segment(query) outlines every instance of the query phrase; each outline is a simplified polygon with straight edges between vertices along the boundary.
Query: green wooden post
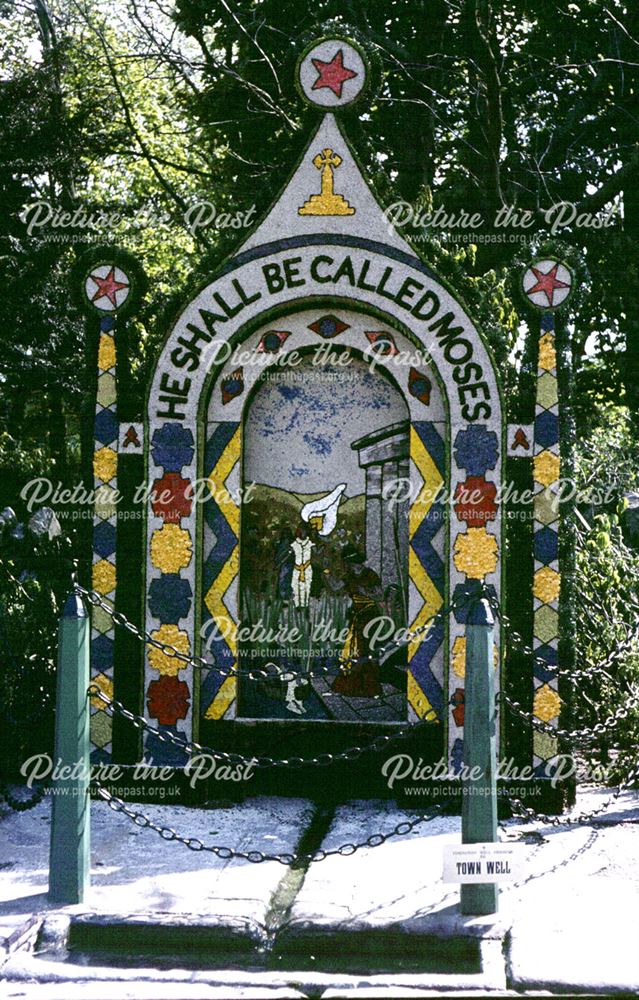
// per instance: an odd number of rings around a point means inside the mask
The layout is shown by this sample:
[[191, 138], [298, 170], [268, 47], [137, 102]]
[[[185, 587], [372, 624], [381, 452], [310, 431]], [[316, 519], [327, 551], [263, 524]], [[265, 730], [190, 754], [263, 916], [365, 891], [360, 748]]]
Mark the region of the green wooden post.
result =
[[[476, 779], [467, 778], [464, 782], [462, 808], [462, 844], [497, 842], [496, 736], [496, 717], [494, 683], [494, 649], [493, 638], [494, 620], [488, 601], [482, 598], [469, 612], [467, 627], [463, 760], [467, 770], [478, 775]], [[461, 885], [461, 913], [482, 915], [496, 913], [498, 906], [498, 888], [494, 882]]]
[[49, 900], [64, 905], [82, 902], [89, 883], [90, 842], [89, 753], [89, 701], [87, 695], [89, 680], [89, 618], [80, 598], [72, 593], [67, 599], [60, 622], [57, 671], [55, 765], [64, 776], [54, 779], [50, 847]]

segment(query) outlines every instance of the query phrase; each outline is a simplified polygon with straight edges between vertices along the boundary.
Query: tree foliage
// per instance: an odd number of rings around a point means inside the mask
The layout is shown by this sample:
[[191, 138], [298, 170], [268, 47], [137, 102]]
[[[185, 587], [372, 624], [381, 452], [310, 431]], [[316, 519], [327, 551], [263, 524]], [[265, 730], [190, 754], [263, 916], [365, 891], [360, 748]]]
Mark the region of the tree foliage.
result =
[[[290, 0], [123, 0], [118, 6], [100, 0], [31, 0], [7, 9], [0, 183], [12, 294], [5, 298], [4, 329], [24, 329], [24, 349], [17, 359], [15, 337], [4, 353], [7, 365], [36, 383], [47, 367], [44, 353], [28, 355], [39, 335], [45, 346], [62, 338], [56, 371], [78, 352], [79, 320], [61, 312], [66, 301], [63, 285], [77, 243], [46, 240], [46, 226], [27, 237], [19, 209], [44, 196], [58, 207], [121, 215], [120, 225], [92, 223], [84, 238], [119, 240], [142, 258], [153, 288], [138, 333], [136, 361], [143, 365], [157, 340], [158, 321], [169, 300], [192, 271], [205, 272], [238, 241], [235, 230], [188, 231], [188, 207], [206, 198], [220, 211], [268, 207], [306, 142], [317, 115], [300, 101], [294, 86], [294, 65], [305, 41], [333, 27], [355, 33], [372, 57], [374, 83], [369, 100], [346, 114], [349, 133], [386, 206], [401, 199], [424, 211], [442, 208], [451, 216], [480, 214], [484, 221], [473, 243], [455, 224], [445, 232], [405, 227], [419, 249], [462, 284], [472, 305], [500, 329], [506, 348], [512, 349], [523, 317], [505, 301], [509, 269], [549, 236], [559, 236], [585, 263], [588, 294], [575, 299], [573, 343], [580, 389], [595, 396], [615, 397], [625, 387], [634, 408], [634, 358], [639, 355], [637, 247], [639, 171], [636, 104], [639, 57], [637, 18], [629, 4], [586, 0], [559, 8], [549, 2], [495, 4], [484, 0], [410, 0], [374, 4], [320, 0], [311, 10]], [[582, 219], [552, 234], [547, 210], [566, 201]], [[509, 207], [530, 214], [528, 227], [495, 226], [496, 215]], [[40, 290], [26, 307], [17, 291], [25, 283]], [[82, 391], [77, 365], [72, 365], [71, 382]], [[615, 279], [620, 259], [625, 261], [624, 282]]]
[[[639, 565], [637, 512], [628, 511], [628, 496], [636, 489], [639, 449], [631, 417], [627, 409], [606, 405], [597, 415], [595, 428], [577, 446], [575, 485], [578, 499], [577, 552], [580, 598], [576, 605], [576, 626], [577, 666], [589, 672], [575, 691], [576, 726], [589, 727], [620, 710], [639, 683]], [[587, 746], [587, 752], [601, 763], [613, 766], [615, 777], [628, 772], [634, 764], [639, 733], [639, 707], [630, 711], [628, 719]]]

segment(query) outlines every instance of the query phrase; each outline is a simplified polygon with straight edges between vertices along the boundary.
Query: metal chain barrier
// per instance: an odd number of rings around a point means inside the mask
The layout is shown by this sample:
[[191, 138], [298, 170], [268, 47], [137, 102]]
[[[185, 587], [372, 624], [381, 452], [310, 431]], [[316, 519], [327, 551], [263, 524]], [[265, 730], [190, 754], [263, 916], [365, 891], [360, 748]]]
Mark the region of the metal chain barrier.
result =
[[[95, 591], [90, 591], [75, 583], [75, 592], [94, 606], [99, 606], [111, 616], [115, 624], [124, 627], [140, 640], [185, 663], [199, 669], [213, 669], [222, 676], [243, 676], [253, 680], [274, 678], [285, 674], [288, 680], [297, 677], [305, 679], [334, 672], [334, 667], [325, 667], [318, 671], [295, 672], [285, 668], [278, 668], [273, 672], [260, 668], [245, 670], [217, 667], [203, 657], [184, 654], [172, 646], [154, 639], [149, 632], [134, 625], [121, 612], [117, 612]], [[542, 721], [524, 710], [520, 703], [499, 692], [498, 696], [511, 711], [538, 729], [553, 735], [582, 739], [595, 737], [612, 728], [629, 714], [639, 701], [638, 693], [632, 692], [630, 699], [605, 721], [598, 723], [592, 728], [572, 731], [560, 729]], [[366, 752], [373, 752], [392, 740], [414, 732], [417, 726], [438, 720], [422, 720], [388, 735], [383, 736], [363, 747], [353, 747], [334, 755], [326, 753], [312, 758], [294, 757], [280, 760], [267, 757], [258, 758], [258, 767], [296, 766], [328, 766], [340, 760], [352, 760]], [[130, 712], [119, 701], [108, 699], [96, 686], [91, 685], [88, 691], [89, 695], [101, 699], [112, 714], [117, 713], [128, 719], [138, 728], [143, 728], [162, 742], [172, 743], [186, 752], [208, 753], [221, 759], [244, 763], [254, 760], [238, 754], [225, 754], [192, 742], [185, 742], [171, 733], [158, 731], [142, 717]], [[429, 630], [435, 619], [485, 597], [503, 624], [508, 627], [510, 620], [500, 612], [498, 603], [484, 586], [476, 596], [440, 609], [414, 631], [407, 633], [399, 640], [394, 640], [374, 655], [343, 660], [338, 667], [341, 672], [346, 672], [354, 665], [378, 659], [394, 648], [400, 648]], [[548, 667], [547, 662], [536, 656], [534, 649], [524, 643], [519, 633], [514, 632], [508, 636], [520, 641], [519, 650]], [[559, 675], [577, 677], [592, 671], [564, 671], [554, 668]]]
[[561, 678], [576, 681], [586, 678], [591, 678], [594, 674], [603, 673], [613, 664], [615, 659], [623, 653], [628, 651], [635, 642], [639, 641], [639, 631], [629, 636], [620, 642], [616, 646], [602, 662], [585, 669], [571, 669], [550, 665], [548, 661], [537, 655], [533, 647], [528, 644], [518, 631], [512, 628], [512, 624], [510, 620], [501, 610], [499, 603], [487, 592], [484, 596], [489, 602], [492, 610], [496, 616], [507, 629], [509, 645], [513, 643], [512, 648], [531, 658], [535, 664], [542, 666], [547, 671], [551, 671]]
[[13, 811], [20, 812], [28, 811], [38, 805], [44, 797], [46, 793], [46, 786], [42, 786], [34, 791], [31, 797], [27, 799], [23, 799], [12, 795], [5, 783], [0, 786], [0, 797]]
[[[321, 848], [313, 852], [297, 854], [290, 853], [270, 854], [258, 850], [238, 851], [226, 846], [203, 843], [199, 838], [182, 836], [173, 828], [155, 822], [139, 809], [135, 809], [113, 794], [100, 783], [95, 782], [98, 795], [115, 813], [122, 813], [139, 828], [152, 830], [167, 842], [177, 842], [196, 852], [205, 851], [225, 860], [238, 859], [258, 864], [268, 861], [275, 861], [287, 867], [296, 867], [320, 862], [332, 856], [350, 857], [361, 849], [378, 847], [390, 839], [408, 835], [423, 824], [432, 821], [443, 812], [443, 806], [436, 805], [428, 814], [421, 814], [414, 819], [400, 822], [389, 833], [376, 833], [357, 843], [348, 842], [336, 848], [325, 850]], [[572, 825], [588, 825], [611, 806], [628, 787], [631, 781], [639, 775], [639, 767], [635, 766], [631, 774], [605, 803], [593, 810], [574, 816], [550, 816], [525, 807], [518, 798], [509, 800], [514, 813], [527, 822], [540, 822], [558, 827]]]
[[598, 736], [612, 729], [621, 721], [629, 716], [632, 710], [639, 705], [639, 690], [633, 689], [630, 698], [611, 715], [602, 722], [596, 723], [593, 727], [574, 730], [561, 729], [539, 719], [531, 713], [525, 711], [520, 703], [508, 697], [505, 693], [501, 692], [500, 697], [512, 713], [517, 715], [537, 729], [554, 736], [576, 739], [587, 739]]
[[[151, 734], [159, 740], [177, 746], [185, 753], [206, 754], [229, 763], [252, 763], [257, 769], [282, 768], [301, 768], [307, 766], [327, 767], [337, 763], [355, 760], [367, 753], [375, 753], [393, 742], [412, 736], [416, 731], [429, 725], [436, 724], [437, 720], [424, 719], [387, 734], [382, 734], [369, 743], [362, 746], [354, 746], [335, 753], [325, 752], [310, 758], [295, 756], [288, 758], [274, 758], [267, 756], [247, 757], [239, 753], [222, 751], [203, 746], [193, 741], [182, 740], [171, 732], [158, 730], [142, 716], [138, 716], [127, 709], [119, 701], [110, 699], [95, 685], [90, 685], [87, 692], [88, 696], [98, 698], [105, 704], [107, 712], [112, 715], [118, 714], [130, 721], [135, 727]], [[598, 723], [594, 729], [570, 731], [556, 728], [523, 711], [519, 704], [503, 694], [497, 694], [507, 705], [530, 724], [553, 735], [581, 738], [597, 735], [613, 727], [621, 719], [627, 717], [630, 711], [629, 706], [624, 706], [602, 723]], [[639, 703], [639, 693], [634, 700]]]
[[[99, 607], [111, 617], [115, 625], [123, 627], [134, 635], [143, 643], [157, 648], [168, 656], [175, 658], [196, 669], [214, 670], [221, 677], [244, 677], [254, 680], [264, 679], [271, 680], [284, 674], [291, 679], [298, 677], [306, 679], [334, 673], [335, 667], [326, 667], [308, 672], [294, 671], [289, 668], [278, 668], [274, 671], [258, 668], [247, 670], [221, 667], [201, 656], [185, 654], [171, 645], [155, 639], [148, 630], [139, 628], [122, 613], [117, 611], [95, 590], [90, 591], [76, 583], [73, 592], [94, 606]], [[411, 632], [406, 632], [401, 639], [393, 640], [373, 654], [359, 657], [351, 657], [341, 660], [338, 668], [340, 673], [347, 673], [352, 667], [377, 660], [393, 650], [406, 646], [429, 631], [436, 618], [445, 616], [471, 603], [470, 598], [460, 602], [454, 602], [436, 611], [420, 626]]]
[[[493, 611], [505, 627], [509, 629], [508, 639], [516, 644], [514, 648], [556, 674], [574, 682], [600, 672], [639, 638], [633, 635], [619, 644], [603, 663], [584, 670], [570, 670], [550, 665], [529, 646], [518, 632], [511, 629], [510, 620], [501, 611], [498, 603], [484, 586], [474, 599], [468, 598], [441, 608], [419, 627], [411, 632], [406, 632], [401, 639], [393, 640], [374, 654], [358, 657], [350, 657], [341, 661], [338, 667], [339, 672], [346, 673], [354, 666], [377, 660], [393, 650], [406, 646], [430, 630], [435, 619], [457, 611], [483, 597], [488, 599]], [[94, 606], [99, 607], [111, 616], [115, 624], [125, 628], [145, 644], [150, 645], [196, 669], [212, 670], [222, 677], [244, 677], [254, 680], [264, 679], [271, 680], [285, 674], [288, 679], [302, 678], [306, 679], [334, 673], [335, 667], [326, 667], [306, 672], [278, 667], [273, 670], [258, 668], [247, 670], [221, 667], [201, 656], [182, 653], [173, 646], [155, 639], [148, 630], [139, 628], [122, 613], [117, 611], [96, 591], [86, 589], [75, 582], [73, 591]]]
[[639, 761], [631, 769], [627, 776], [622, 780], [613, 794], [600, 806], [588, 812], [583, 812], [575, 816], [566, 815], [560, 816], [553, 816], [539, 812], [524, 805], [520, 798], [512, 798], [508, 800], [515, 815], [525, 822], [540, 822], [557, 827], [567, 825], [586, 825], [606, 811], [618, 800], [622, 793], [630, 788], [635, 781], [639, 779]]
[[257, 864], [267, 861], [275, 861], [285, 866], [294, 867], [322, 861], [332, 856], [348, 857], [362, 849], [380, 846], [388, 840], [395, 837], [406, 836], [422, 824], [434, 820], [443, 810], [443, 806], [435, 806], [430, 814], [422, 814], [412, 820], [407, 820], [400, 823], [387, 833], [379, 833], [371, 835], [361, 842], [344, 844], [337, 848], [327, 850], [319, 849], [311, 853], [295, 854], [291, 853], [271, 854], [256, 850], [246, 852], [219, 845], [207, 845], [197, 838], [183, 836], [170, 827], [159, 825], [144, 813], [127, 805], [124, 801], [113, 795], [101, 783], [95, 782], [98, 794], [115, 812], [125, 814], [136, 826], [153, 830], [165, 841], [175, 841], [182, 844], [192, 851], [206, 851], [226, 860], [239, 859]]
[[[561, 678], [574, 682], [592, 677], [598, 674], [606, 674], [610, 680], [615, 680], [607, 674], [607, 669], [613, 665], [615, 659], [630, 649], [639, 638], [639, 634], [631, 636], [621, 641], [605, 660], [600, 663], [584, 669], [569, 669], [551, 665], [541, 657], [537, 656], [533, 648], [526, 644], [521, 634], [513, 630], [509, 630], [508, 635], [509, 640], [513, 640], [513, 648], [529, 657], [538, 665], [543, 666], [546, 671], [551, 671]], [[509, 619], [502, 615], [501, 620], [505, 626], [509, 628]]]
[[421, 728], [439, 723], [437, 719], [423, 719], [387, 734], [382, 734], [369, 743], [333, 753], [326, 752], [310, 758], [295, 756], [288, 758], [273, 758], [266, 756], [246, 757], [239, 753], [222, 751], [203, 746], [195, 742], [182, 740], [170, 731], [163, 732], [157, 729], [144, 718], [126, 709], [121, 702], [109, 698], [95, 685], [90, 685], [86, 692], [89, 697], [97, 697], [105, 704], [107, 713], [124, 717], [137, 728], [151, 734], [159, 740], [177, 746], [185, 753], [207, 754], [215, 758], [232, 763], [251, 763], [256, 767], [262, 769], [282, 767], [299, 768], [306, 766], [326, 767], [341, 762], [354, 760], [366, 753], [373, 753], [383, 748], [391, 742], [407, 738]]

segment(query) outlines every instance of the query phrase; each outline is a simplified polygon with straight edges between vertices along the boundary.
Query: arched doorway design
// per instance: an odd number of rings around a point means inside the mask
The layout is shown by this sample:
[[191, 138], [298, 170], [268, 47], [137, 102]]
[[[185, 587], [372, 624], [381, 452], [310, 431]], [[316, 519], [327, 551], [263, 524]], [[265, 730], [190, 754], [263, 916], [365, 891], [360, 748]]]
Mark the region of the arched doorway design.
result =
[[[356, 423], [359, 405], [354, 399], [350, 430], [343, 430], [350, 450], [357, 454], [367, 502], [366, 564], [378, 570], [384, 591], [392, 584], [392, 567], [384, 565], [384, 546], [395, 556], [394, 527], [402, 521], [405, 529], [397, 543], [406, 607], [402, 628], [412, 631], [425, 625], [445, 602], [446, 504], [438, 497], [448, 478], [446, 467], [446, 402], [433, 371], [407, 331], [395, 330], [385, 317], [342, 306], [329, 313], [322, 306], [303, 309], [257, 326], [214, 374], [207, 410], [205, 474], [212, 486], [212, 498], [204, 506], [204, 575], [202, 623], [208, 651], [228, 669], [235, 669], [241, 661], [240, 644], [234, 640], [231, 622], [246, 623], [241, 612], [240, 575], [243, 539], [240, 529], [242, 500], [242, 427], [249, 401], [265, 382], [273, 386], [286, 373], [288, 384], [300, 374], [300, 361], [311, 358], [311, 376], [352, 379], [354, 372], [363, 368], [370, 383], [382, 378], [401, 403], [387, 409], [387, 416], [365, 425], [367, 406]], [[444, 718], [446, 663], [444, 640], [447, 624], [439, 619], [422, 640], [409, 643], [404, 652], [406, 702], [385, 718]], [[203, 717], [209, 720], [237, 718], [238, 681], [211, 674], [203, 683], [200, 703]], [[358, 715], [379, 720], [374, 701], [369, 706], [357, 705]], [[277, 336], [281, 346], [264, 359], [264, 345]], [[234, 545], [220, 544], [231, 529], [234, 535]], [[327, 371], [326, 360], [332, 357], [342, 360]], [[289, 370], [282, 364], [292, 357], [295, 363]], [[245, 540], [250, 552], [256, 538]], [[240, 372], [236, 361], [241, 357], [245, 362]]]
[[[363, 357], [378, 376], [380, 371], [401, 393], [409, 417], [385, 437], [383, 427], [352, 435], [368, 497], [366, 561], [375, 564], [374, 522], [381, 524], [380, 512], [385, 495], [395, 510], [402, 509], [406, 519], [407, 624], [411, 631], [422, 627], [456, 594], [480, 578], [499, 591], [498, 520], [491, 517], [478, 527], [472, 510], [450, 502], [461, 479], [481, 488], [481, 482], [498, 484], [500, 434], [485, 424], [450, 419], [457, 400], [451, 400], [435, 357], [437, 342], [428, 338], [432, 350], [425, 352], [418, 333], [377, 308], [366, 310], [362, 301], [332, 300], [329, 308], [318, 297], [316, 306], [303, 299], [295, 311], [289, 307], [239, 328], [229, 347], [218, 347], [198, 390], [201, 418], [194, 426], [193, 442], [201, 456], [198, 479], [207, 501], [193, 506], [193, 536], [197, 541], [186, 572], [193, 570], [193, 591], [200, 594], [198, 613], [194, 617], [188, 648], [214, 658], [225, 670], [235, 671], [240, 664], [240, 649], [233, 627], [242, 621], [240, 599], [241, 531], [243, 441], [242, 429], [248, 401], [269, 372], [284, 371], [281, 360], [308, 350], [327, 356], [329, 351]], [[451, 615], [441, 615], [425, 634], [407, 645], [406, 719], [436, 718], [446, 727], [453, 762], [459, 753], [463, 722], [458, 693], [463, 687], [464, 622]], [[209, 721], [243, 718], [236, 677], [205, 673], [199, 688], [200, 714]], [[441, 351], [440, 364], [445, 367], [444, 351], [471, 350], [476, 346], [458, 335]], [[341, 329], [331, 338], [317, 332], [330, 327], [327, 318]]]
[[[327, 315], [321, 308], [306, 309], [257, 328], [242, 345], [244, 357], [259, 356], [262, 345], [277, 334], [289, 347], [274, 354], [266, 365], [245, 366], [241, 376], [242, 392], [236, 408], [237, 422], [227, 420], [229, 380], [241, 378], [231, 357], [217, 375], [208, 407], [205, 471], [216, 495], [205, 506], [203, 620], [208, 650], [230, 667], [240, 662], [238, 645], [220, 634], [229, 620], [243, 619], [239, 594], [241, 552], [220, 547], [219, 540], [240, 525], [240, 500], [246, 493], [246, 467], [243, 493], [238, 492], [240, 467], [252, 454], [242, 456], [242, 423], [251, 393], [267, 384], [280, 389], [299, 398], [301, 375], [308, 396], [318, 379], [327, 379], [322, 406], [326, 408], [331, 384], [352, 394], [348, 425], [339, 430], [339, 421], [350, 409], [341, 407], [331, 435], [315, 433], [311, 424], [321, 415], [311, 413], [309, 426], [298, 427], [297, 439], [311, 437], [314, 446], [326, 450], [342, 448], [342, 455], [322, 490], [322, 461], [310, 479], [312, 489], [300, 492], [329, 494], [344, 478], [345, 451], [350, 452], [351, 468], [356, 465], [361, 492], [364, 540], [344, 537], [344, 546], [363, 543], [367, 565], [379, 575], [385, 604], [400, 603], [386, 615], [380, 608], [379, 644], [386, 646], [398, 630], [420, 628], [441, 606], [445, 594], [446, 506], [437, 495], [446, 480], [446, 405], [436, 378], [411, 340], [378, 317], [342, 308], [329, 315], [341, 329], [328, 350], [317, 330]], [[403, 701], [393, 712], [375, 711], [375, 703], [356, 706], [350, 717], [414, 718], [441, 715], [444, 701], [444, 621], [438, 621], [423, 641], [410, 643], [404, 653], [411, 665]], [[238, 688], [233, 679], [221, 682], [212, 675], [204, 684], [201, 704], [205, 718], [226, 718], [238, 708], [234, 701]], [[269, 429], [288, 415], [281, 410], [268, 418]], [[252, 539], [244, 538], [247, 551], [253, 551], [259, 528]], [[264, 479], [270, 461], [264, 458], [258, 478]], [[384, 398], [376, 398], [375, 385], [385, 386]], [[293, 356], [294, 364], [289, 370], [281, 365]], [[291, 455], [294, 473], [303, 471]], [[360, 396], [364, 385], [368, 389], [365, 403]], [[306, 360], [306, 371], [296, 362]], [[235, 533], [241, 548], [242, 535]]]

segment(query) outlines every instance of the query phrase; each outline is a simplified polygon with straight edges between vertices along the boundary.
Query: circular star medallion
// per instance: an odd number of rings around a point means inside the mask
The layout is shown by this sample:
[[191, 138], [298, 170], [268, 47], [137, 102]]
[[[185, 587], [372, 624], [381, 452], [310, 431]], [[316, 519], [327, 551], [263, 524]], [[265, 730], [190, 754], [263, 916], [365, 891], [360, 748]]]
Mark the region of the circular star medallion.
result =
[[524, 271], [522, 282], [523, 290], [529, 302], [537, 308], [545, 311], [557, 308], [565, 303], [571, 293], [573, 281], [573, 275], [566, 265], [559, 261], [552, 259], [543, 259], [537, 261]]
[[131, 290], [131, 281], [125, 272], [117, 265], [110, 263], [99, 263], [92, 266], [87, 274], [84, 284], [84, 291], [88, 304], [100, 313], [114, 313], [122, 307], [128, 298]]
[[324, 39], [315, 43], [303, 53], [298, 62], [296, 74], [299, 88], [304, 97], [309, 103], [327, 110], [336, 109], [352, 103], [361, 95], [366, 83], [368, 72], [367, 64], [363, 51], [350, 40], [335, 37]]

